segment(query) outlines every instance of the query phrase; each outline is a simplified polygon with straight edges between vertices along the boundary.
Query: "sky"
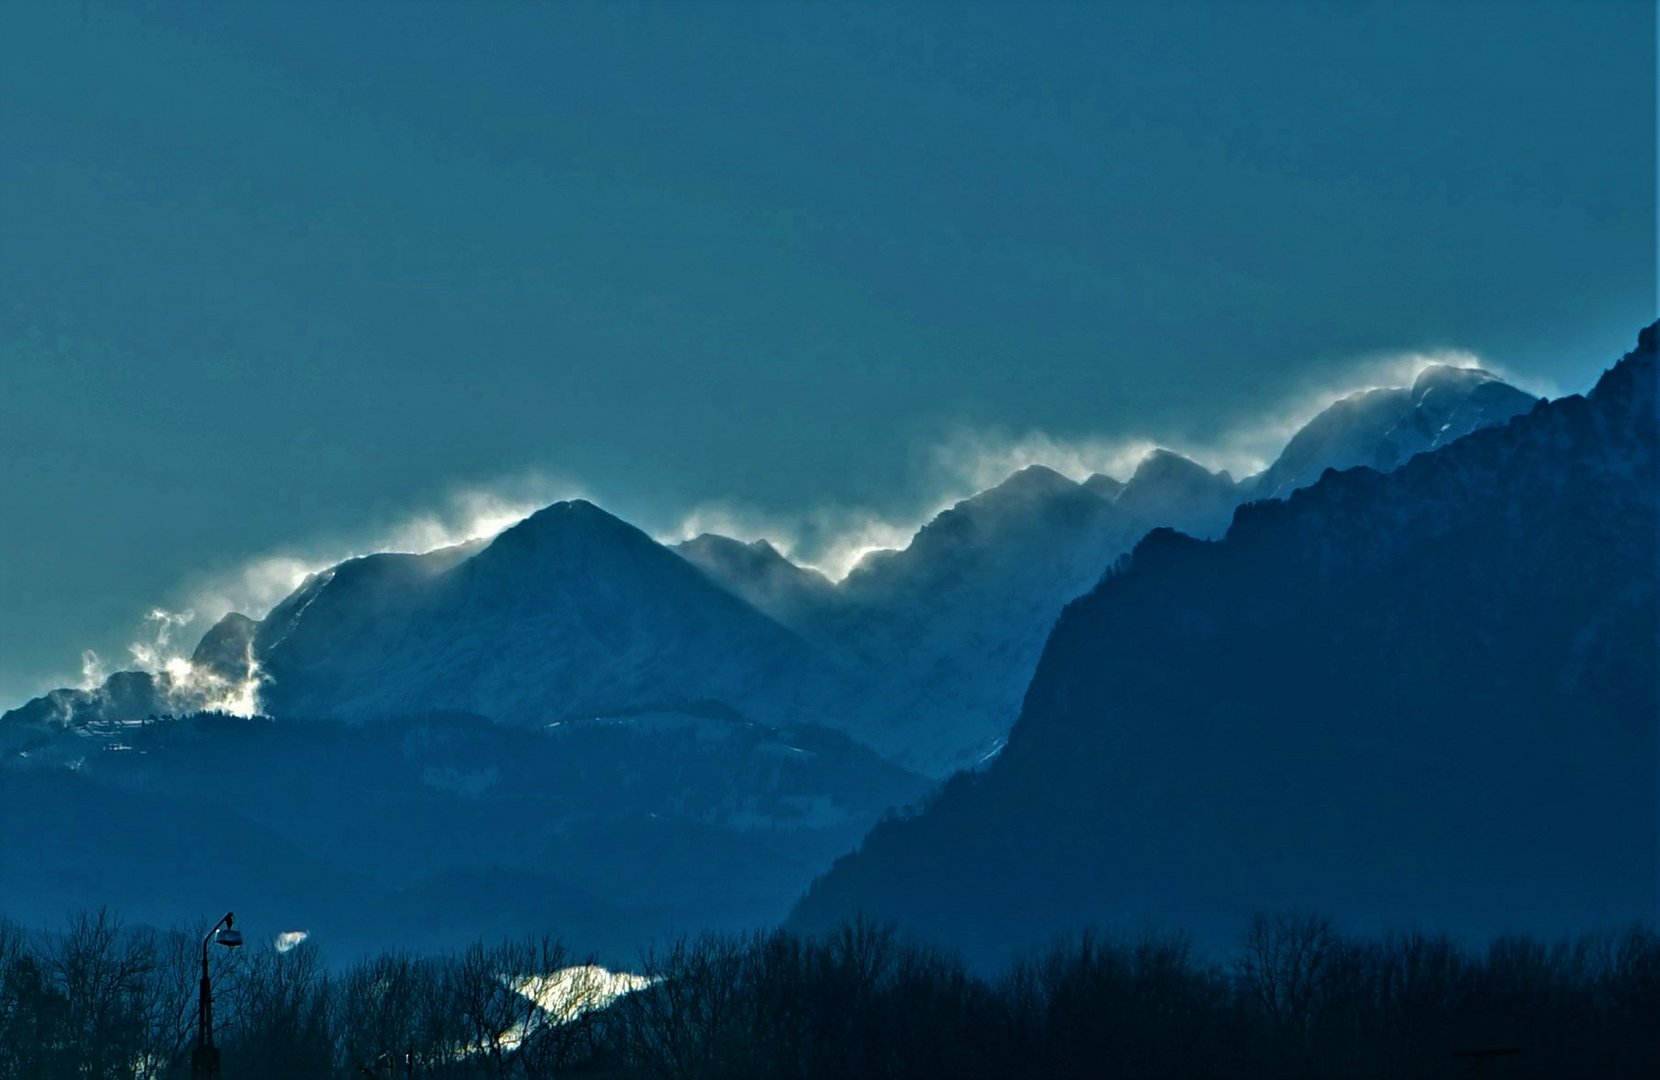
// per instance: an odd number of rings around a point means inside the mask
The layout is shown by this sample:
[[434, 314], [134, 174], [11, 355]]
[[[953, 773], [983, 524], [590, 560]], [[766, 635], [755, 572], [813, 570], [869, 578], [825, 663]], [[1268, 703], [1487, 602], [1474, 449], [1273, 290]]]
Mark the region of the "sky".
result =
[[[79, 677], [83, 648], [119, 668], [135, 635], [197, 635], [225, 604], [247, 605], [307, 561], [383, 546], [427, 546], [580, 493], [660, 536], [712, 525], [795, 536], [805, 559], [839, 536], [892, 537], [994, 465], [1043, 449], [1103, 466], [1152, 441], [1246, 472], [1285, 410], [1419, 356], [1470, 356], [1543, 393], [1583, 391], [1656, 314], [1656, 6], [1645, 2], [939, 4], [53, 3], [0, 4], [0, 709]], [[198, 615], [186, 628], [144, 617], [156, 607]]]

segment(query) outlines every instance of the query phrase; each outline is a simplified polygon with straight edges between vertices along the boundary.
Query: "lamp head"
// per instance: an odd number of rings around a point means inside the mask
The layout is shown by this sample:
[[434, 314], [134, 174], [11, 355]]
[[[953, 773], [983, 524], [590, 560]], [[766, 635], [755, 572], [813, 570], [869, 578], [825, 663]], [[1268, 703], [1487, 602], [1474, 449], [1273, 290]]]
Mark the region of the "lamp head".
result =
[[220, 945], [232, 948], [243, 946], [243, 937], [240, 931], [228, 927], [219, 931], [216, 936], [216, 940]]

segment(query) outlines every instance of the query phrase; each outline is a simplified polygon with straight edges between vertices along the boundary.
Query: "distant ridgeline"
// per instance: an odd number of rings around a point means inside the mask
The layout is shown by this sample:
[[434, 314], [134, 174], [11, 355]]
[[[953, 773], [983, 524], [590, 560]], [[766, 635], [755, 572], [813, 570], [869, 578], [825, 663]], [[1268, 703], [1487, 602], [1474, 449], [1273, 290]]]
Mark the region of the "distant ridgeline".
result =
[[92, 690], [56, 690], [0, 718], [0, 747], [34, 730], [211, 708], [268, 715], [358, 721], [453, 709], [522, 725], [711, 701], [765, 724], [808, 722], [842, 730], [908, 769], [936, 779], [985, 759], [1003, 744], [1052, 625], [1064, 604], [1094, 586], [1105, 568], [1152, 528], [1173, 527], [1202, 538], [1221, 534], [1241, 501], [1287, 495], [1329, 469], [1365, 465], [1380, 470], [1531, 409], [1534, 400], [1482, 370], [1431, 366], [1409, 388], [1370, 390], [1340, 400], [1305, 426], [1266, 472], [1239, 482], [1166, 450], [1150, 454], [1125, 483], [1099, 474], [1080, 484], [1038, 465], [941, 513], [903, 550], [869, 556], [839, 585], [790, 562], [768, 544], [706, 535], [669, 548], [583, 500], [552, 505], [494, 539], [423, 554], [382, 554], [354, 559], [313, 576], [260, 622], [232, 613], [208, 632], [191, 658], [156, 673], [122, 672]]
[[[1505, 866], [1519, 843], [1540, 854], [1541, 884], [1517, 902], [1572, 915], [1561, 890], [1581, 888], [1630, 913], [1609, 871], [1560, 882], [1551, 844], [1626, 864], [1626, 830], [1582, 838], [1543, 807], [1627, 798], [1631, 782], [1581, 783], [1610, 754], [1629, 772], [1655, 759], [1608, 736], [1550, 745], [1564, 699], [1586, 718], [1609, 716], [1653, 666], [1652, 639], [1629, 633], [1652, 606], [1652, 566], [1601, 592], [1640, 552], [1629, 522], [1654, 503], [1652, 453], [1598, 471], [1587, 462], [1641, 434], [1582, 430], [1616, 392], [1544, 406], [1485, 372], [1434, 366], [1407, 388], [1352, 394], [1313, 419], [1266, 472], [1241, 481], [1160, 450], [1123, 482], [1099, 474], [1079, 483], [1036, 465], [938, 515], [901, 551], [872, 554], [837, 584], [766, 545], [706, 535], [669, 548], [586, 501], [555, 503], [489, 540], [424, 554], [371, 554], [316, 573], [261, 620], [227, 614], [193, 651], [157, 672], [120, 672], [95, 689], [54, 691], [0, 717], [0, 815], [41, 824], [0, 849], [0, 894], [14, 917], [117, 900], [132, 917], [161, 920], [228, 889], [351, 950], [385, 927], [414, 949], [526, 924], [570, 929], [574, 943], [625, 958], [637, 940], [678, 928], [732, 929], [781, 921], [808, 885], [892, 808], [916, 804], [942, 776], [991, 763], [984, 777], [953, 780], [933, 810], [908, 824], [883, 826], [799, 908], [803, 922], [864, 906], [967, 942], [1148, 912], [1186, 924], [1292, 901], [1454, 922], [1496, 892], [1455, 875], [1431, 905], [1413, 888], [1447, 859], [1449, 791], [1472, 803], [1537, 782], [1539, 752], [1567, 779], [1512, 820], [1551, 822], [1556, 832], [1483, 834], [1469, 867]], [[1249, 500], [1223, 544], [1156, 532], [1102, 589], [1069, 611], [1032, 682], [1058, 614], [1153, 528], [1216, 538]], [[205, 816], [242, 838], [210, 865], [179, 858], [179, 844]], [[1552, 423], [1556, 469], [1492, 447], [1532, 446]], [[1429, 482], [1468, 458], [1493, 474]], [[1349, 904], [1378, 872], [1399, 885]]]
[[1348, 926], [1420, 925], [1470, 935], [1513, 929], [1564, 931], [1657, 915], [1657, 618], [1656, 323], [1589, 394], [1539, 404], [1523, 417], [1413, 459], [1387, 475], [1365, 468], [1329, 475], [1286, 500], [1242, 507], [1224, 538], [1210, 543], [1163, 529], [1150, 535], [1090, 593], [1067, 606], [1048, 642], [1005, 751], [982, 773], [956, 776], [921, 815], [883, 824], [810, 890], [791, 925], [813, 930], [857, 910], [962, 947], [988, 963], [1084, 922], [1134, 929], [1150, 923], [1231, 937], [1242, 911], [1291, 908], [1330, 911]]

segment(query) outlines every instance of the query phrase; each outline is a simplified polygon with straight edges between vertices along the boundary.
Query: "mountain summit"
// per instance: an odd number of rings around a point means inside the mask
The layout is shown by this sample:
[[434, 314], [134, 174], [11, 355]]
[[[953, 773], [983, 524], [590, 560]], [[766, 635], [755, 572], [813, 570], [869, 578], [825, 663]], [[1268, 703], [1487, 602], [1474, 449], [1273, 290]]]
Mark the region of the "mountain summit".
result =
[[1366, 466], [1383, 472], [1393, 469], [1419, 453], [1438, 448], [1481, 428], [1502, 424], [1532, 408], [1536, 400], [1484, 370], [1433, 364], [1419, 374], [1410, 388], [1378, 388], [1347, 395], [1320, 412], [1294, 435], [1270, 468], [1245, 482], [1252, 498], [1282, 498], [1318, 479], [1324, 470]]
[[729, 593], [639, 530], [583, 500], [551, 505], [503, 532], [481, 549], [447, 566], [429, 556], [377, 556], [342, 565], [314, 589], [274, 610], [256, 640], [262, 666], [271, 678], [264, 698], [271, 713], [352, 719], [445, 709], [463, 710], [507, 720], [536, 721], [678, 701], [715, 700], [738, 706], [774, 689], [786, 671], [800, 672], [809, 662], [796, 636]]

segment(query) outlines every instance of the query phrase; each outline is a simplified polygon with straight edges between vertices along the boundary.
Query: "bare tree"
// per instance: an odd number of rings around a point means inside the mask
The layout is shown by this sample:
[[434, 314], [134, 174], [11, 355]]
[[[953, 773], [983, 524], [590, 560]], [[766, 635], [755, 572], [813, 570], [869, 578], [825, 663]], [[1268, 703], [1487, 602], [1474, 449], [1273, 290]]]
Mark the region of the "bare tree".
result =
[[513, 986], [535, 1009], [518, 1052], [527, 1076], [554, 1076], [592, 1058], [596, 1051], [600, 1011], [616, 994], [615, 977], [592, 961], [572, 965], [559, 944], [544, 938], [539, 947], [534, 973], [511, 975]]
[[43, 968], [67, 1003], [67, 1021], [74, 1043], [76, 1066], [84, 1075], [107, 1076], [130, 1068], [145, 1042], [145, 991], [156, 961], [150, 944], [143, 936], [124, 933], [121, 921], [105, 908], [71, 914], [63, 931], [47, 935]]
[[384, 1067], [387, 1075], [400, 1075], [391, 1065], [415, 1056], [418, 1047], [428, 1057], [434, 1048], [427, 1045], [424, 1016], [431, 993], [425, 983], [434, 977], [437, 970], [408, 956], [394, 953], [377, 956], [358, 963], [337, 982], [333, 996], [331, 1025], [336, 1033], [336, 1057], [348, 1070], [372, 1074]]
[[[457, 1013], [462, 1035], [461, 1052], [486, 1063], [492, 1075], [505, 1076], [524, 1069], [534, 1047], [557, 1022], [538, 999], [538, 991], [550, 991], [549, 976], [571, 965], [567, 949], [553, 937], [504, 942], [490, 949], [476, 942], [446, 969], [445, 993]], [[557, 1057], [557, 1038], [545, 1048], [547, 1053]]]
[[197, 1018], [196, 1014], [199, 936], [195, 931], [176, 928], [170, 931], [149, 933], [146, 939], [153, 961], [142, 995], [142, 1042], [134, 1066], [134, 1080], [158, 1080], [169, 1073], [171, 1066], [185, 1055], [195, 1036]]
[[1268, 1016], [1286, 1028], [1307, 1031], [1336, 942], [1329, 916], [1303, 913], [1280, 913], [1254, 915], [1244, 936], [1236, 973], [1249, 998]]
[[332, 1068], [333, 1044], [329, 1029], [330, 980], [317, 946], [307, 942], [282, 951], [271, 945], [240, 950], [247, 954], [246, 965], [234, 987], [234, 1020], [226, 1025], [225, 1056], [228, 1065], [234, 1059], [239, 1076], [266, 1076], [325, 1075]]
[[28, 940], [28, 934], [10, 921], [0, 921], [0, 1078], [7, 1080], [31, 1080], [35, 1078], [70, 1074], [71, 1033], [68, 1026], [68, 1002], [55, 990]]
[[683, 936], [671, 942], [663, 952], [651, 947], [641, 956], [641, 971], [653, 984], [622, 999], [617, 1008], [627, 1061], [652, 1075], [688, 1079], [718, 1075], [722, 1045], [741, 1039], [739, 1012], [743, 989], [740, 982], [745, 950], [741, 939], [707, 933], [694, 940]]

